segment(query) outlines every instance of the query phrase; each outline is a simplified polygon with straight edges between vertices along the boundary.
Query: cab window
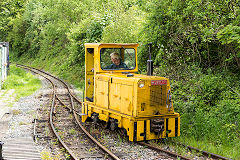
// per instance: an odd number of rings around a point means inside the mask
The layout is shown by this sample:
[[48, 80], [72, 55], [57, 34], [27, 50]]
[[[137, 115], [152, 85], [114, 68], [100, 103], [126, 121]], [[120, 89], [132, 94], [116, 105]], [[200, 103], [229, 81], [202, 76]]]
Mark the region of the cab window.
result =
[[131, 70], [135, 69], [136, 65], [136, 56], [135, 49], [133, 48], [102, 48], [100, 51], [101, 64], [101, 68], [104, 70]]

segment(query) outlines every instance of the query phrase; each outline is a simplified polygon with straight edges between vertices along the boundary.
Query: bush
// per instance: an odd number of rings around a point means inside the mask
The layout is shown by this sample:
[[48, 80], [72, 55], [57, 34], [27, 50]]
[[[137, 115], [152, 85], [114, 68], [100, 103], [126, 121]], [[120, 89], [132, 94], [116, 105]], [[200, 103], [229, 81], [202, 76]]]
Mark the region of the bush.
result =
[[[209, 0], [204, 1], [198, 0], [188, 0], [184, 1], [180, 0], [169, 0], [161, 1], [153, 0], [151, 3], [152, 7], [144, 30], [142, 34], [145, 35], [143, 41], [148, 42], [153, 42], [153, 58], [158, 65], [163, 64], [177, 67], [182, 64], [188, 64], [200, 66], [202, 68], [206, 69], [210, 67], [225, 69], [228, 68], [235, 72], [239, 72], [240, 68], [240, 63], [239, 48], [240, 44], [239, 37], [239, 19], [240, 7], [238, 1], [218, 0], [213, 1]], [[148, 52], [142, 52], [141, 59], [147, 58], [146, 53]], [[147, 47], [145, 47], [145, 51], [147, 51]]]
[[234, 87], [239, 92], [240, 88], [239, 83], [233, 86], [231, 82], [239, 80], [235, 79], [230, 76], [224, 76], [221, 74], [214, 74], [210, 71], [206, 74], [200, 73], [199, 78], [190, 79], [186, 82], [187, 81], [173, 81], [172, 85], [174, 89], [174, 95], [175, 101], [174, 105], [177, 112], [181, 113], [181, 130], [183, 136], [187, 136], [194, 137], [199, 140], [203, 140], [207, 139], [218, 145], [228, 145], [236, 143], [240, 136], [240, 127], [239, 123], [240, 119], [240, 99], [239, 95], [235, 92], [231, 90], [230, 86]]

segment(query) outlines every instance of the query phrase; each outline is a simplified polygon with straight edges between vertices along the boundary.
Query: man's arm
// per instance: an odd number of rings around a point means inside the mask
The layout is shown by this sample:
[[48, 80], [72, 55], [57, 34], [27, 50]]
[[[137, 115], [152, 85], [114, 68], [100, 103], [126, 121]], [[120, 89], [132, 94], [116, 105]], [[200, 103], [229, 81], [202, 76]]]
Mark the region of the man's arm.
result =
[[113, 69], [113, 64], [109, 65], [103, 69]]
[[121, 68], [128, 69], [129, 69], [127, 65], [124, 63], [122, 63]]

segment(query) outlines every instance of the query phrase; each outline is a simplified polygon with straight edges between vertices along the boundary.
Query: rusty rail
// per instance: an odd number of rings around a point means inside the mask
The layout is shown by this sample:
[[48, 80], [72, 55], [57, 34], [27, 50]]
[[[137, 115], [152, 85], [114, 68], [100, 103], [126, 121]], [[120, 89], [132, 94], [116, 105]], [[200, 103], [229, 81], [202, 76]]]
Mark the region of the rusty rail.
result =
[[[53, 82], [54, 81], [52, 81], [47, 77], [32, 70], [32, 69], [36, 69], [35, 68], [27, 67], [29, 66], [21, 65], [18, 64], [16, 65], [26, 69], [30, 70], [30, 71], [35, 73], [43, 77], [48, 80], [51, 84], [53, 88], [52, 93], [52, 100], [50, 113], [49, 115], [50, 125], [53, 132], [61, 144], [67, 151], [73, 159], [77, 160], [78, 159], [74, 154], [68, 146], [67, 148], [67, 146], [58, 134], [54, 126], [53, 121], [53, 116], [52, 116], [55, 104], [56, 96], [56, 92], [55, 94], [56, 88], [56, 87]], [[44, 72], [39, 71], [42, 73]]]
[[194, 150], [203, 154], [204, 156], [213, 158], [214, 159], [229, 160], [230, 160], [230, 158], [224, 157], [223, 156], [208, 152], [209, 151], [206, 151], [193, 147], [187, 145], [177, 142], [173, 142], [173, 143], [184, 146], [184, 147], [189, 149], [190, 150]]
[[183, 160], [192, 160], [188, 158], [178, 154], [165, 150], [158, 147], [156, 147], [147, 143], [143, 142], [139, 142], [137, 143], [143, 146], [147, 146], [147, 147], [160, 152], [163, 152], [171, 156], [171, 157], [180, 158]]
[[[73, 98], [79, 103], [81, 104], [82, 102], [77, 99], [72, 93], [70, 90], [69, 86], [62, 80], [54, 76], [39, 69], [34, 68], [19, 64], [16, 65], [19, 66], [23, 68], [28, 69], [33, 72], [37, 74], [40, 74], [36, 72], [31, 69], [34, 69], [55, 79], [62, 82], [66, 87], [68, 91], [70, 99], [71, 99], [71, 107], [73, 108], [69, 108], [71, 112], [72, 110], [74, 115], [74, 116], [77, 123], [83, 132], [96, 144], [106, 153], [115, 160], [121, 160], [109, 150], [101, 144], [92, 136], [91, 135], [81, 124], [78, 118], [77, 113], [75, 110], [73, 100]], [[56, 96], [55, 91], [55, 86], [51, 80], [45, 76], [41, 75], [42, 76], [45, 78], [52, 84], [53, 88], [53, 93], [51, 110], [50, 115], [50, 123], [53, 131], [56, 136], [59, 140], [62, 145], [68, 152], [73, 159], [77, 159], [77, 158], [72, 152], [61, 139], [58, 135], [53, 124], [52, 119], [52, 113], [54, 109], [55, 101], [55, 99], [61, 100]], [[63, 105], [63, 102], [59, 102], [62, 103]]]

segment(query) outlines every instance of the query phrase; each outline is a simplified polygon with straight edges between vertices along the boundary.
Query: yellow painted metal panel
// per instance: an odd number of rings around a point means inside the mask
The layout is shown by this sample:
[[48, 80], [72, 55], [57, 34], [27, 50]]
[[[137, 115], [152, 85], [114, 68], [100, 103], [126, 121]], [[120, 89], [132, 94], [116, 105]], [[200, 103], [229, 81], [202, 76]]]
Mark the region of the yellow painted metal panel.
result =
[[130, 118], [121, 117], [123, 118], [121, 119], [122, 123], [121, 122], [122, 126], [119, 126], [126, 129], [127, 133], [128, 133], [130, 126]]
[[91, 98], [93, 98], [94, 92], [94, 72], [93, 74], [92, 70], [94, 67], [94, 55], [93, 53], [89, 53], [86, 47], [85, 51], [86, 55], [85, 53], [85, 83], [86, 81], [85, 86], [85, 96]]
[[113, 47], [119, 46], [120, 47], [125, 46], [123, 47], [132, 46], [138, 47], [140, 45], [136, 43], [85, 43], [85, 45], [84, 43], [85, 47], [91, 48], [96, 47], [101, 47], [99, 46], [104, 47], [110, 47], [108, 48]]
[[132, 108], [132, 115], [133, 117], [137, 117], [137, 107], [138, 109], [137, 100], [137, 93], [138, 89], [137, 91], [138, 86], [137, 81], [138, 83], [138, 79], [136, 82], [133, 82], [133, 93]]
[[[143, 141], [144, 139], [144, 121], [137, 121], [137, 141]], [[142, 137], [141, 135], [142, 133]]]
[[130, 121], [129, 131], [128, 132], [129, 140], [132, 141], [133, 141], [134, 129], [134, 122], [132, 121]]
[[121, 85], [121, 107], [120, 112], [124, 114], [131, 115], [132, 115], [133, 111], [132, 112], [133, 106], [132, 107], [133, 95], [133, 85]]
[[85, 122], [88, 116], [87, 113], [87, 104], [83, 103], [82, 104], [82, 113], [85, 115], [81, 116], [82, 123], [83, 122]]
[[168, 130], [169, 130], [172, 132], [168, 133], [168, 137], [175, 137], [175, 118], [169, 118], [168, 121]]
[[154, 81], [158, 81], [165, 80], [167, 81], [167, 85], [152, 85], [151, 82], [153, 79], [152, 80], [150, 76], [149, 79], [141, 80], [140, 82], [145, 84], [143, 88], [138, 87], [137, 96], [137, 107], [138, 105], [137, 112], [137, 116], [141, 117], [142, 116], [146, 116], [157, 115], [162, 114], [163, 115], [171, 113], [174, 113], [173, 106], [169, 111], [169, 108], [167, 108], [167, 104], [166, 101], [169, 105], [169, 100], [167, 101], [167, 96], [169, 98], [168, 94], [167, 94], [170, 89], [170, 87], [169, 80], [166, 78], [158, 77], [158, 79], [154, 77]]
[[108, 121], [109, 117], [109, 115], [107, 114], [101, 114], [100, 112], [99, 116], [99, 120], [100, 119], [104, 121]]
[[177, 136], [180, 136], [180, 116], [178, 115], [179, 116], [178, 119], [178, 127]]
[[121, 94], [120, 90], [121, 86], [120, 88], [121, 85], [116, 83], [110, 83], [109, 97], [109, 101], [110, 103], [109, 108], [117, 111], [120, 111]]
[[108, 82], [106, 81], [97, 80], [96, 83], [96, 105], [100, 106], [104, 108], [108, 108]]

